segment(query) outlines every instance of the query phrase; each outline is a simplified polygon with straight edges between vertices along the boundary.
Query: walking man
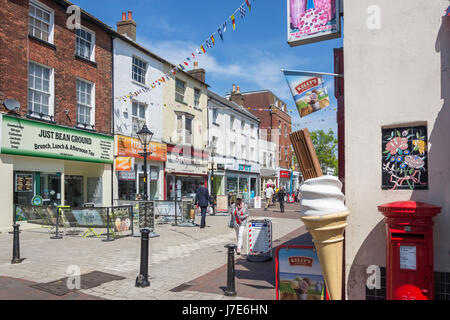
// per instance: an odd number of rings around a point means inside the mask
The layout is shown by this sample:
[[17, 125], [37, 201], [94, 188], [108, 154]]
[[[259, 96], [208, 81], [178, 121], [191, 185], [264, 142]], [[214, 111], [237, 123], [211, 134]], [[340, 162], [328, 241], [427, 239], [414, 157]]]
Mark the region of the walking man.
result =
[[200, 207], [201, 209], [201, 222], [200, 229], [205, 228], [205, 227], [206, 221], [205, 223], [207, 208], [210, 202], [210, 198], [208, 190], [203, 186], [198, 186], [196, 193], [195, 202], [194, 204]]
[[246, 221], [249, 215], [247, 205], [242, 202], [242, 195], [237, 194], [235, 203], [231, 207], [231, 215], [234, 217], [235, 221], [234, 227], [236, 232], [237, 242], [237, 255], [240, 255], [243, 243], [243, 238], [244, 232], [246, 228]]
[[267, 185], [267, 187], [265, 191], [266, 203], [264, 211], [267, 211], [267, 208], [270, 206], [272, 197], [274, 195], [274, 191], [272, 187], [269, 185]]
[[284, 206], [285, 198], [286, 194], [285, 189], [283, 186], [279, 191], [277, 195], [278, 196], [278, 200], [280, 204], [280, 210], [283, 214], [284, 212]]

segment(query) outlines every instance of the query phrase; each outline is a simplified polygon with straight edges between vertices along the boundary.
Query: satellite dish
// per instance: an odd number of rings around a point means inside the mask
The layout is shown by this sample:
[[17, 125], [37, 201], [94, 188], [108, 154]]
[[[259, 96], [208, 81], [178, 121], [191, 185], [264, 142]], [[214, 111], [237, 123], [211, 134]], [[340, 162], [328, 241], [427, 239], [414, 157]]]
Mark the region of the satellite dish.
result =
[[7, 110], [12, 111], [16, 111], [20, 109], [20, 104], [17, 100], [11, 99], [8, 99], [4, 100], [3, 104]]

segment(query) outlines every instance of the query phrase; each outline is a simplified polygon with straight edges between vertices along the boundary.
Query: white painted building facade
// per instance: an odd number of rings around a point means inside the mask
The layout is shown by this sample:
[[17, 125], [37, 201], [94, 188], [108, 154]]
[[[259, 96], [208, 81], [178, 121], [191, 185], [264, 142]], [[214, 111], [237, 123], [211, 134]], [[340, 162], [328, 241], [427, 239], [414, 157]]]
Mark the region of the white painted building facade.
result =
[[214, 193], [218, 195], [230, 195], [240, 193], [248, 200], [260, 194], [260, 172], [261, 168], [260, 163], [259, 138], [259, 119], [246, 110], [242, 107], [208, 90], [208, 106], [209, 112], [208, 119], [209, 131], [208, 133], [209, 145], [213, 144], [217, 147], [215, 156], [210, 159], [209, 169], [214, 162]]
[[[450, 164], [449, 160], [450, 116], [450, 17], [443, 16], [449, 5], [449, 0], [398, 0], [394, 1], [376, 0], [346, 0], [344, 4], [345, 115], [345, 185], [346, 205], [350, 212], [345, 235], [345, 282], [347, 299], [370, 299], [366, 285], [369, 275], [368, 266], [386, 267], [386, 232], [384, 218], [376, 206], [399, 201], [419, 201], [442, 207], [441, 213], [434, 218], [434, 245], [435, 299], [450, 299], [441, 289], [445, 284], [444, 278], [450, 275]], [[417, 248], [417, 260], [414, 256], [408, 258], [418, 265], [423, 261]], [[365, 14], [369, 7], [380, 15]]]
[[[118, 171], [115, 166], [114, 185], [114, 198], [122, 200], [134, 200], [137, 194], [142, 194], [144, 189], [143, 169], [143, 158], [138, 156], [135, 149], [128, 145], [137, 143], [137, 133], [145, 123], [153, 133], [152, 146], [153, 153], [147, 163], [147, 184], [149, 200], [159, 200], [164, 199], [164, 164], [167, 158], [165, 144], [161, 144], [163, 133], [163, 85], [154, 87], [151, 91], [142, 93], [132, 99], [126, 101], [114, 99], [114, 130], [116, 146], [115, 155], [120, 158], [122, 151], [126, 150], [126, 156], [135, 155], [131, 171]], [[114, 38], [114, 96], [122, 96], [143, 89], [150, 89], [150, 83], [163, 76], [164, 61], [132, 41], [125, 38]]]

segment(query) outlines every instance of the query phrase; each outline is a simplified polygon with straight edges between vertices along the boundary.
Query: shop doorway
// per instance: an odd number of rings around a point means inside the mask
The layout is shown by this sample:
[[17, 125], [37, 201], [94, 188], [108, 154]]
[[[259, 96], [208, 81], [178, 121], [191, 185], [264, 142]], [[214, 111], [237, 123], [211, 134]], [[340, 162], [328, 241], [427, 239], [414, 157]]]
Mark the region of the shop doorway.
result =
[[257, 194], [256, 193], [256, 185], [257, 179], [255, 178], [250, 178], [250, 198], [254, 198]]
[[84, 177], [80, 176], [65, 176], [65, 204], [74, 208], [81, 208], [84, 203]]

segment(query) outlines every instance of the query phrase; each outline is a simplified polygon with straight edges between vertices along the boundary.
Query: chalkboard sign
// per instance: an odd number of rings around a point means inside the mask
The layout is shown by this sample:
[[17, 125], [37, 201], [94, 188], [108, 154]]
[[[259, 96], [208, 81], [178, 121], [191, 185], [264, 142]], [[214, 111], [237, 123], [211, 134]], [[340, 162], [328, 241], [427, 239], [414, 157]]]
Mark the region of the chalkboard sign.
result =
[[217, 202], [216, 211], [219, 212], [228, 212], [228, 196], [224, 195], [218, 195], [216, 196]]

